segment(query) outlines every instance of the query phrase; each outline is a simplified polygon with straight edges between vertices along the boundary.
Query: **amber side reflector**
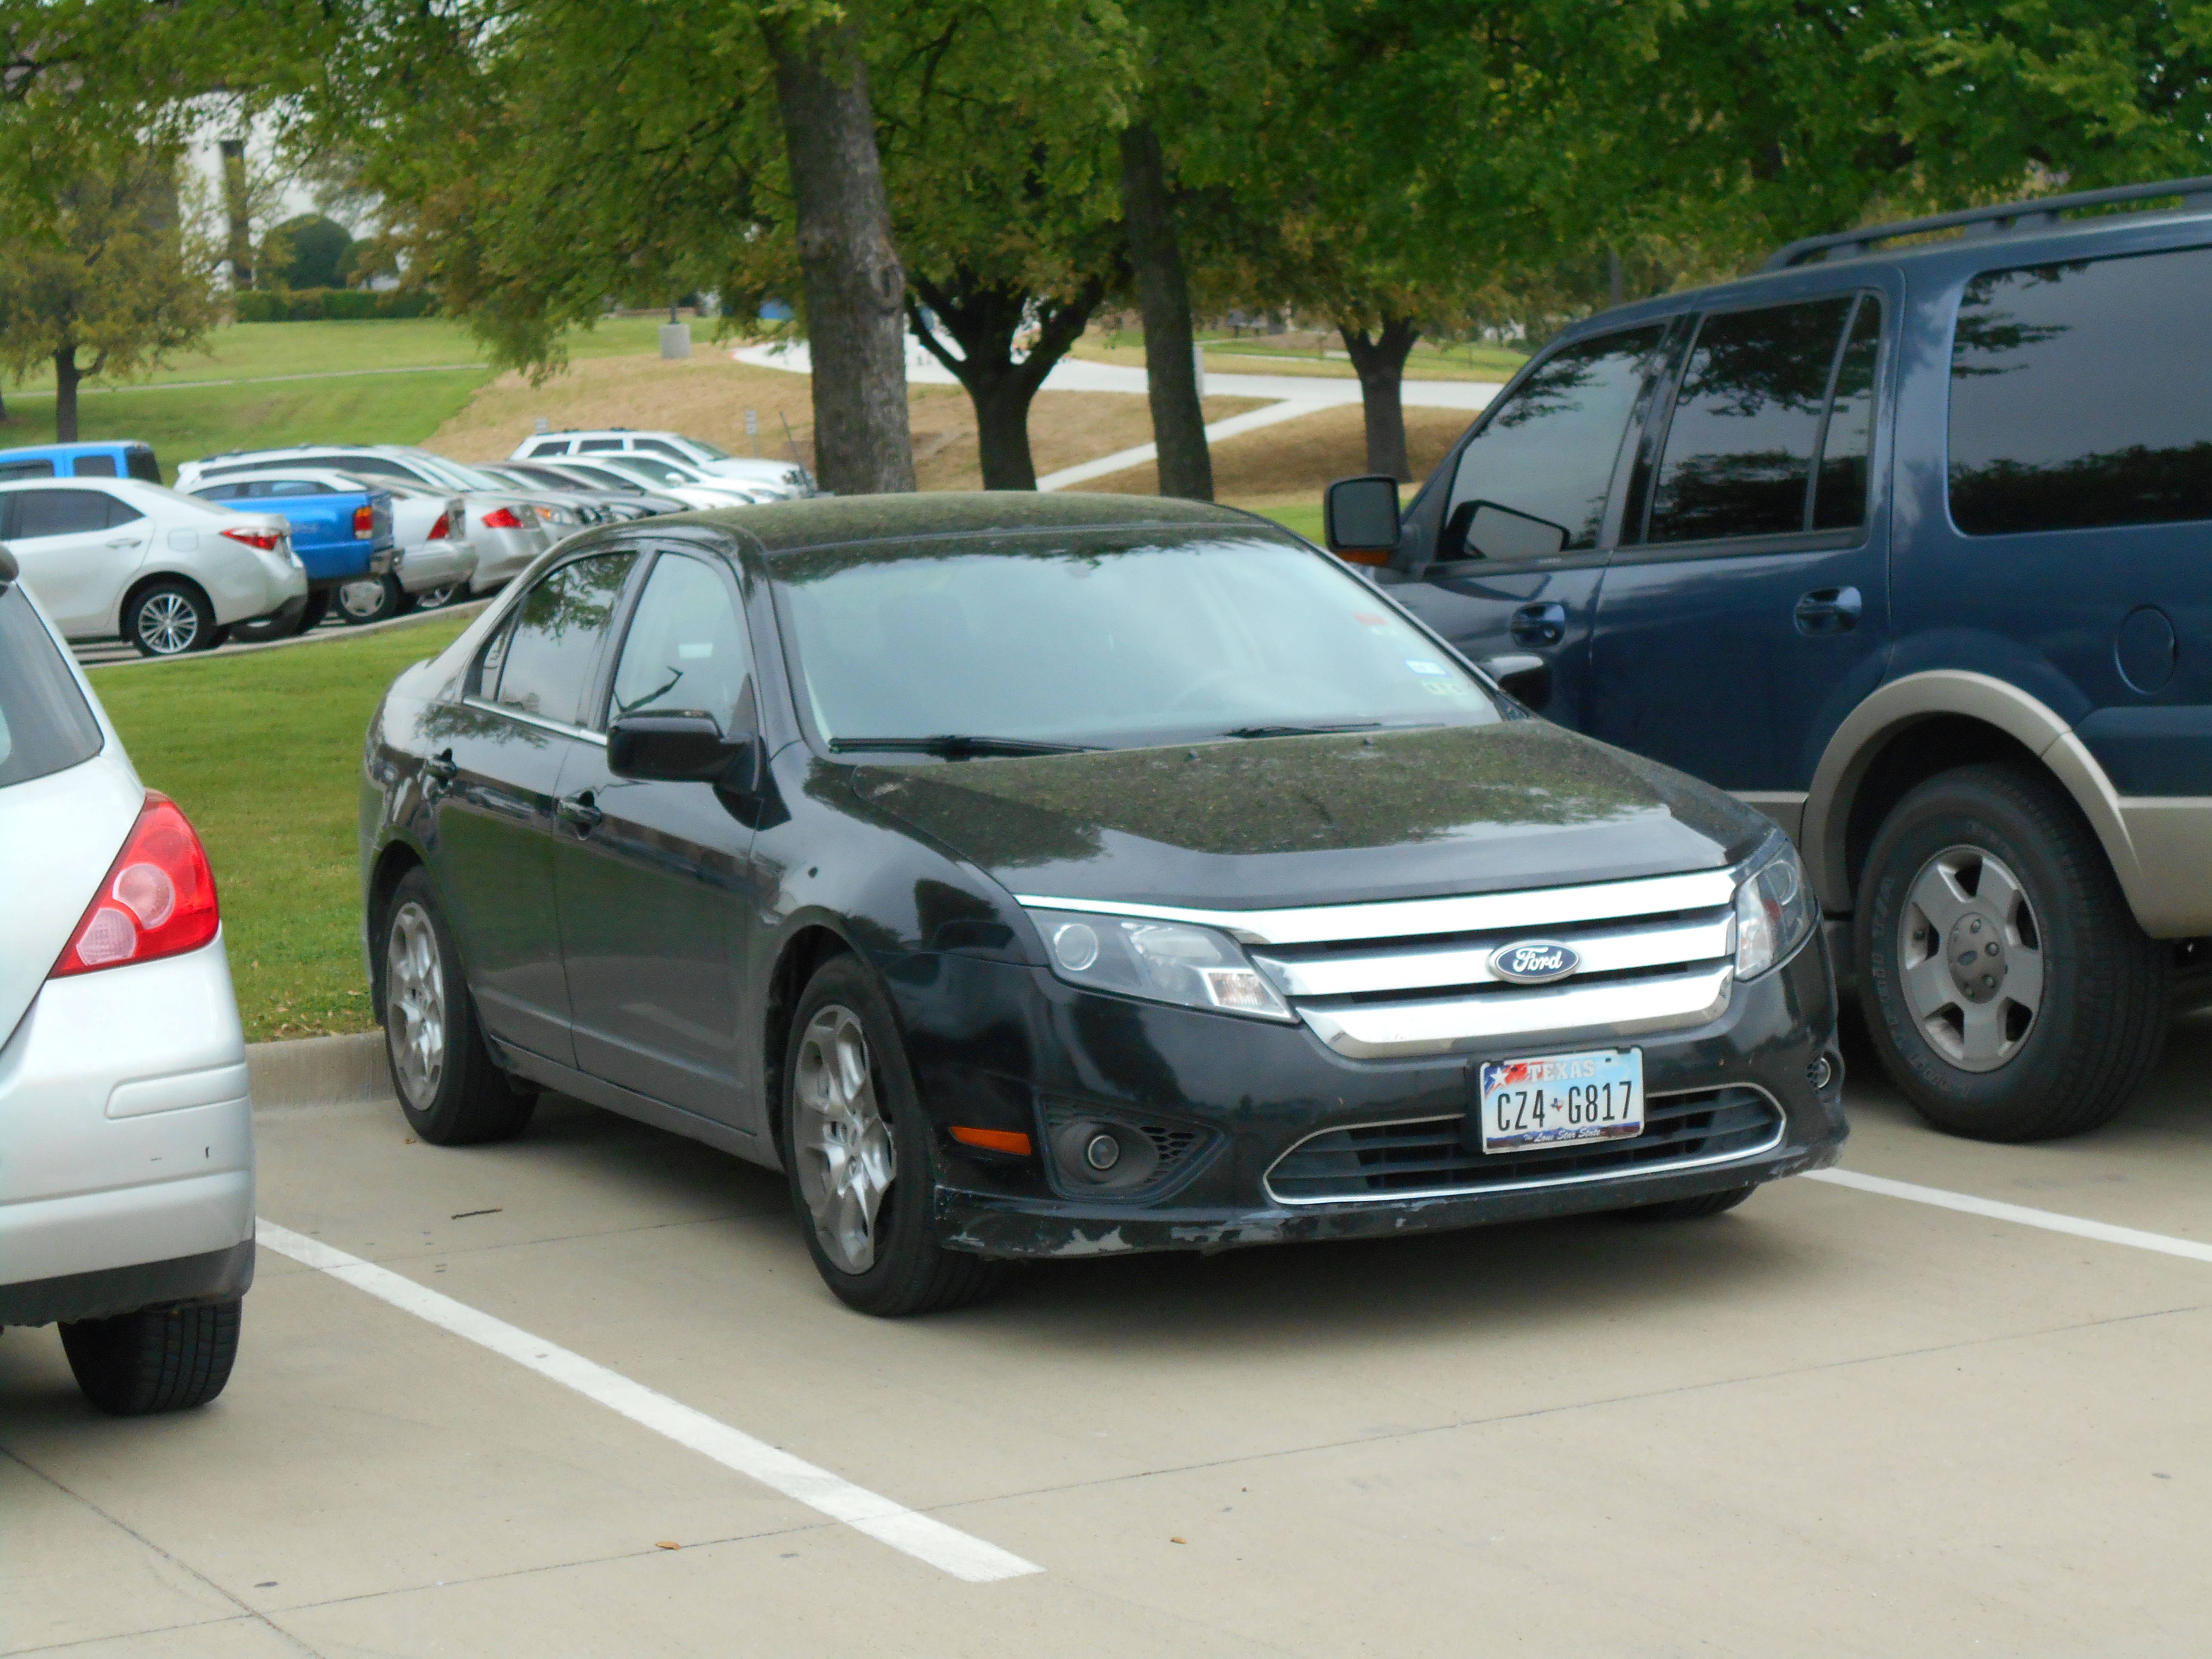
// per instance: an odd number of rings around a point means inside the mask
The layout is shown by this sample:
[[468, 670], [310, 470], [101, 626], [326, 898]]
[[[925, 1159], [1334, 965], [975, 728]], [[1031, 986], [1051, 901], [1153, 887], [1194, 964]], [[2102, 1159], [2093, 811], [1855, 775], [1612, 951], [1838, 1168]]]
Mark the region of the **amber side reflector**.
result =
[[1379, 567], [1387, 566], [1394, 555], [1389, 551], [1343, 550], [1335, 554], [1342, 562], [1365, 566]]
[[1024, 1157], [1031, 1155], [1032, 1145], [1030, 1136], [1024, 1133], [959, 1126], [954, 1126], [950, 1132], [956, 1141], [982, 1149]]

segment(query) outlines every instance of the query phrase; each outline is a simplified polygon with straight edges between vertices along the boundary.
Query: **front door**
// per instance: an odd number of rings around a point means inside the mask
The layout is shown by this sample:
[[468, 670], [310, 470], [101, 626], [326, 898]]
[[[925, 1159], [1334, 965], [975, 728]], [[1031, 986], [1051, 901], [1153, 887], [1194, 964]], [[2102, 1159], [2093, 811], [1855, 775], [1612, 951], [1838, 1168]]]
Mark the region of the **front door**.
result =
[[[753, 831], [711, 784], [617, 779], [608, 770], [604, 746], [580, 747], [562, 778], [562, 830], [556, 881], [579, 1068], [614, 1084], [686, 1110], [749, 1129], [757, 1112], [739, 1067], [742, 968], [746, 911], [761, 902], [750, 858]], [[754, 726], [751, 662], [735, 574], [711, 553], [665, 550], [656, 556], [625, 629], [604, 720], [641, 711], [707, 713], [728, 733]]]
[[125, 588], [143, 560], [152, 523], [136, 507], [98, 489], [56, 485], [27, 488], [0, 496], [0, 507], [9, 507], [0, 534], [17, 559], [26, 583], [68, 638], [111, 635], [115, 631]]
[[1880, 682], [1889, 641], [1886, 490], [1873, 489], [1885, 301], [1870, 289], [1703, 317], [1672, 398], [1653, 416], [1632, 507], [1604, 583], [1591, 649], [1590, 733], [1744, 795], [1796, 833], [1798, 812], [1823, 747], [1845, 714]]
[[479, 1014], [494, 1037], [568, 1066], [574, 1063], [555, 899], [554, 860], [561, 777], [576, 753], [596, 747], [581, 716], [635, 554], [626, 551], [584, 556], [555, 566], [538, 580], [471, 665], [465, 698], [426, 716], [426, 794], [431, 798], [434, 831], [426, 844], [459, 941]]
[[1653, 324], [1570, 343], [1540, 363], [1492, 408], [1455, 459], [1449, 491], [1423, 567], [1390, 590], [1395, 597], [1469, 659], [1504, 673], [1538, 666], [1515, 687], [1540, 712], [1571, 727], [1583, 723], [1590, 621], [1605, 562], [1608, 505], [1632, 420], [1666, 330]]

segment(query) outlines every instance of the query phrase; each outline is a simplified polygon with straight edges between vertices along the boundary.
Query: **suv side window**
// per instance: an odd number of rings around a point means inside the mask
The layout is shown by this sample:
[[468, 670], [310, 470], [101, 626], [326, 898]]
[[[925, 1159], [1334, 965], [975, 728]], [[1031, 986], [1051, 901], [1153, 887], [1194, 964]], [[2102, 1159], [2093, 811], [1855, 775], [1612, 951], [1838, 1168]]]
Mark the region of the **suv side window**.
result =
[[[1836, 430], [1837, 484], [1831, 510], [1846, 528], [1863, 520], [1864, 447], [1871, 434], [1872, 352], [1879, 341], [1879, 307], [1869, 295], [1869, 330], [1847, 331], [1859, 296], [1844, 296], [1707, 316], [1701, 324], [1686, 365], [1666, 434], [1644, 540], [1656, 544], [1802, 532], [1814, 523], [1814, 477], [1828, 419], [1829, 402], [1852, 343], [1860, 346], [1852, 367], [1863, 371], [1864, 393]], [[1858, 444], [1856, 507], [1848, 498], [1854, 475], [1848, 450]]]
[[1574, 343], [1541, 362], [1504, 404], [1495, 408], [1461, 453], [1437, 555], [1439, 560], [1468, 558], [1521, 562], [1596, 547], [1620, 449], [1651, 356], [1663, 340], [1664, 325], [1655, 325]]
[[1961, 297], [1954, 343], [1949, 413], [1949, 501], [1953, 520], [1968, 536], [2212, 519], [2212, 405], [2206, 391], [2212, 371], [2211, 247], [1985, 272], [1968, 281]]
[[479, 696], [516, 712], [570, 725], [576, 724], [623, 587], [637, 555], [626, 550], [574, 559], [548, 572], [523, 599], [511, 623], [489, 646], [478, 670]]
[[590, 439], [579, 441], [577, 453], [619, 452], [624, 448], [624, 441], [618, 439]]
[[688, 462], [694, 459], [675, 445], [665, 441], [648, 438], [640, 438], [631, 441], [635, 449]]

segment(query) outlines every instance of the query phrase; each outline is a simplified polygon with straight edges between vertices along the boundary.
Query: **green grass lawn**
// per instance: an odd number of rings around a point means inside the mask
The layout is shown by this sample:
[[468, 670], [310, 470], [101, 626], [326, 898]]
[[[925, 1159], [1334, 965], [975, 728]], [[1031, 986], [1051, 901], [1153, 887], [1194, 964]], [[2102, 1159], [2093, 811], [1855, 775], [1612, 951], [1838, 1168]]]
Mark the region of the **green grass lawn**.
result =
[[1278, 505], [1252, 508], [1261, 515], [1289, 528], [1318, 545], [1322, 544], [1323, 531], [1322, 507], [1317, 502], [1310, 506], [1302, 505], [1288, 506]]
[[370, 1030], [359, 941], [357, 817], [362, 737], [381, 694], [402, 668], [439, 650], [465, 626], [467, 616], [436, 614], [410, 626], [275, 651], [97, 669], [91, 677], [143, 781], [176, 799], [203, 837], [216, 875], [233, 975], [249, 1042]]

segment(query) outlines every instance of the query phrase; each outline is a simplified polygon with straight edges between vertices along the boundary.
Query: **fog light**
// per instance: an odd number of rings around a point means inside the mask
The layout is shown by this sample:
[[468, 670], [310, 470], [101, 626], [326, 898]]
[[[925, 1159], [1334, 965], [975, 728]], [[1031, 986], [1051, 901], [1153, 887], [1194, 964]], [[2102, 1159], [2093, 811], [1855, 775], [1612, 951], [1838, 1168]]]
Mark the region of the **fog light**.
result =
[[1110, 1170], [1121, 1161], [1121, 1151], [1119, 1140], [1109, 1133], [1101, 1133], [1093, 1136], [1085, 1145], [1084, 1155], [1085, 1164], [1092, 1170], [1103, 1173]]

